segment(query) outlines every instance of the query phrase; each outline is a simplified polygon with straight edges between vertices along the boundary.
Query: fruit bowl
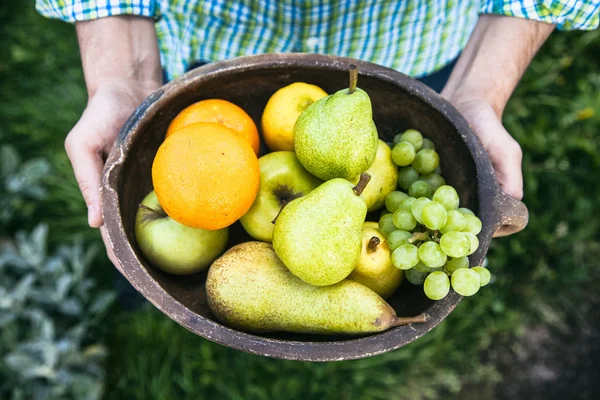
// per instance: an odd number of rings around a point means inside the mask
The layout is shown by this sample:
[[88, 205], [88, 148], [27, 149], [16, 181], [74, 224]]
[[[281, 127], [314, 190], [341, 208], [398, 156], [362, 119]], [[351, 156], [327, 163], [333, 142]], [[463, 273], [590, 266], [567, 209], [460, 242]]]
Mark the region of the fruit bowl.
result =
[[[395, 134], [410, 128], [417, 129], [435, 142], [441, 157], [441, 165], [446, 181], [457, 189], [462, 205], [476, 211], [484, 225], [479, 235], [480, 247], [470, 258], [472, 265], [481, 265], [494, 234], [507, 235], [523, 229], [527, 223], [528, 215], [525, 205], [507, 195], [500, 189], [487, 154], [467, 122], [454, 107], [425, 85], [403, 74], [375, 64], [347, 58], [312, 54], [269, 54], [243, 57], [206, 65], [192, 71], [165, 85], [147, 98], [131, 116], [120, 132], [105, 166], [101, 191], [103, 212], [108, 242], [120, 263], [126, 277], [139, 292], [165, 314], [192, 332], [207, 339], [245, 352], [277, 358], [308, 361], [326, 361], [356, 359], [379, 354], [399, 348], [423, 336], [450, 314], [462, 298], [453, 291], [441, 301], [432, 301], [426, 298], [421, 287], [405, 282], [389, 301], [400, 316], [410, 316], [425, 312], [431, 317], [426, 323], [396, 327], [384, 332], [363, 337], [287, 334], [254, 335], [232, 329], [218, 322], [208, 307], [204, 285], [206, 272], [190, 276], [174, 276], [152, 267], [144, 258], [133, 237], [137, 206], [152, 188], [151, 169], [152, 163], [170, 122], [183, 108], [202, 99], [219, 98], [231, 101], [244, 109], [259, 126], [261, 114], [270, 96], [281, 87], [300, 81], [316, 84], [330, 93], [347, 86], [349, 64], [356, 64], [360, 71], [359, 86], [369, 94], [372, 101], [374, 118], [381, 139], [390, 142]], [[251, 239], [237, 222], [231, 228], [228, 247]], [[262, 144], [261, 155], [267, 152]]]

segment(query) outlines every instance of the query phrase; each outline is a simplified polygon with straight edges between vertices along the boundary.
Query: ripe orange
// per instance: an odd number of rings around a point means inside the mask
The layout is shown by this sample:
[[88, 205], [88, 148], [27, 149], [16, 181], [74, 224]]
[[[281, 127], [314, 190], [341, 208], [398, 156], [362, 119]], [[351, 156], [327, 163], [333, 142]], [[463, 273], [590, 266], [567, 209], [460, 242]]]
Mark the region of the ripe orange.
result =
[[209, 230], [221, 229], [232, 224], [248, 211], [255, 199], [259, 186], [259, 166], [257, 158], [249, 144], [232, 130], [222, 125], [214, 123], [195, 123], [179, 129], [176, 134], [169, 136], [158, 149], [152, 167], [152, 178], [154, 189], [160, 203], [168, 215], [175, 220], [187, 226]]
[[194, 123], [203, 122], [209, 122], [221, 124], [233, 130], [238, 135], [246, 139], [250, 144], [256, 154], [259, 152], [259, 136], [257, 128], [250, 116], [240, 107], [228, 101], [219, 99], [209, 99], [200, 101], [189, 106], [184, 109], [173, 119], [168, 128], [166, 135], [167, 138], [173, 133], [186, 126]]

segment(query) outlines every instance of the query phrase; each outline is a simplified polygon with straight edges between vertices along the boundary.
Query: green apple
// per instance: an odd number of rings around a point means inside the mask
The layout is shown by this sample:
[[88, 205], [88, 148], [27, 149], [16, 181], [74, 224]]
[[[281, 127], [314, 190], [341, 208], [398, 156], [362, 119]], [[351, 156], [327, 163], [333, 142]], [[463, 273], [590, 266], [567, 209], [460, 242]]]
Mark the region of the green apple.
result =
[[294, 152], [288, 151], [276, 151], [263, 156], [259, 158], [260, 174], [260, 187], [255, 201], [247, 213], [239, 219], [247, 233], [255, 239], [267, 242], [272, 242], [273, 230], [273, 221], [283, 206], [294, 199], [305, 195], [320, 185], [322, 181], [310, 174], [302, 165], [297, 158]]
[[[379, 139], [376, 157], [370, 168], [365, 172], [371, 175], [371, 179], [362, 194], [362, 196], [366, 203], [368, 208], [368, 212], [376, 211], [383, 207], [386, 195], [396, 189], [398, 173], [398, 168], [393, 162], [391, 156], [391, 148], [384, 142]], [[355, 184], [359, 181], [359, 176], [351, 182]]]
[[228, 228], [212, 231], [189, 227], [179, 223], [167, 216], [160, 204], [153, 190], [144, 198], [137, 211], [135, 225], [135, 232], [136, 240], [143, 254], [152, 265], [168, 273], [179, 275], [188, 275], [207, 269], [215, 259], [219, 257], [225, 249], [229, 235]]

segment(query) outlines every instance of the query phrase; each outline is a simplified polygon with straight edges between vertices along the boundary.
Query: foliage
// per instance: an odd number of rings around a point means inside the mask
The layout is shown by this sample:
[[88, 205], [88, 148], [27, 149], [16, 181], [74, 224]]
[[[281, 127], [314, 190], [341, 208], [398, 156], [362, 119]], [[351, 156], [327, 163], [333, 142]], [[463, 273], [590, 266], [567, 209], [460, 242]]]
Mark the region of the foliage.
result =
[[81, 242], [68, 246], [62, 246], [52, 255], [47, 254], [48, 227], [40, 224], [30, 234], [18, 233], [14, 240], [6, 240], [1, 243], [0, 252], [0, 352], [0, 398], [13, 399], [98, 399], [102, 395], [104, 371], [102, 362], [106, 352], [104, 346], [95, 341], [94, 330], [102, 320], [114, 298], [114, 293], [95, 290], [95, 281], [88, 277], [88, 270], [98, 251], [98, 247], [84, 248]]

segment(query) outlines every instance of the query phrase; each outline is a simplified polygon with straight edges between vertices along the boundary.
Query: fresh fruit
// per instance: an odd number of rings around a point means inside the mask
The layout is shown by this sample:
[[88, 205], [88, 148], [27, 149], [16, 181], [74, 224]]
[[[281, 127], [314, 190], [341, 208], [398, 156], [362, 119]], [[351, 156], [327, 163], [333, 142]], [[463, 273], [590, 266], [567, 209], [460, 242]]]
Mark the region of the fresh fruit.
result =
[[361, 238], [362, 228], [367, 212], [367, 207], [360, 195], [370, 178], [368, 174], [363, 174], [358, 184], [354, 186], [346, 180], [340, 178], [329, 180], [308, 194], [291, 202], [283, 208], [276, 220], [273, 235], [273, 246], [277, 254], [293, 274], [308, 283], [318, 286], [332, 285], [346, 278], [357, 265], [361, 252]]
[[422, 143], [421, 149], [430, 149], [435, 150], [435, 144], [431, 140], [427, 138], [423, 138]]
[[408, 142], [400, 142], [393, 147], [392, 152], [392, 159], [395, 164], [402, 167], [410, 165], [413, 161], [416, 153], [414, 146]]
[[[381, 208], [384, 204], [387, 194], [395, 190], [397, 183], [397, 179], [398, 173], [397, 168], [391, 160], [391, 151], [388, 145], [381, 140], [378, 140], [378, 145], [375, 159], [369, 168], [365, 172], [371, 176], [371, 180], [361, 195], [365, 200], [369, 212], [375, 211]], [[359, 181], [360, 175], [350, 181], [355, 184]]]
[[312, 104], [301, 113], [296, 122], [294, 129], [294, 146], [297, 157], [307, 170], [317, 177], [325, 181], [336, 178], [352, 179], [368, 169], [375, 159], [378, 145], [378, 135], [372, 116], [372, 107], [370, 99], [366, 92], [356, 87], [357, 79], [357, 73], [355, 65], [350, 71], [350, 87], [323, 98]]
[[166, 213], [176, 221], [190, 227], [211, 230], [221, 229], [232, 224], [248, 211], [255, 199], [259, 186], [259, 165], [255, 153], [245, 139], [241, 138], [230, 129], [222, 125], [213, 123], [196, 123], [179, 129], [176, 134], [170, 135], [158, 149], [152, 167], [152, 180], [156, 194]]
[[430, 174], [426, 174], [419, 176], [418, 180], [422, 180], [428, 183], [430, 187], [432, 192], [434, 192], [441, 186], [446, 184], [445, 179], [441, 176], [436, 173], [428, 173]]
[[352, 280], [344, 280], [334, 285], [323, 287], [313, 287], [292, 274], [278, 257], [270, 244], [261, 242], [245, 242], [232, 248], [213, 263], [209, 271], [206, 283], [206, 290], [209, 307], [219, 320], [234, 328], [249, 332], [259, 333], [281, 331], [305, 333], [352, 334], [381, 332], [398, 325], [427, 321], [427, 316], [423, 314], [413, 318], [397, 317], [395, 312], [383, 299], [370, 289]]
[[442, 185], [437, 189], [433, 195], [432, 200], [436, 201], [444, 206], [446, 210], [454, 210], [458, 209], [459, 203], [459, 197], [456, 191], [452, 186], [446, 185]]
[[447, 218], [446, 223], [440, 230], [440, 232], [445, 233], [452, 231], [462, 231], [466, 225], [466, 221], [462, 213], [457, 210], [451, 210], [447, 212]]
[[423, 285], [425, 294], [427, 297], [433, 300], [440, 300], [444, 298], [448, 293], [450, 288], [450, 281], [447, 275], [443, 272], [439, 271], [436, 271], [429, 274], [425, 280]]
[[413, 161], [412, 166], [418, 173], [423, 174], [428, 174], [433, 172], [438, 167], [439, 163], [439, 157], [438, 153], [434, 150], [430, 149], [424, 149], [417, 152]]
[[477, 267], [472, 268], [472, 270], [478, 273], [480, 278], [480, 285], [481, 287], [485, 286], [489, 283], [491, 279], [491, 275], [488, 269], [481, 266], [477, 266]]
[[412, 233], [404, 230], [394, 230], [387, 236], [387, 240], [388, 246], [392, 252], [393, 251], [400, 246], [404, 244], [409, 244], [408, 240], [412, 237]]
[[440, 246], [446, 255], [455, 258], [463, 257], [468, 255], [471, 248], [471, 243], [464, 233], [452, 231], [447, 233], [443, 234], [440, 240]]
[[464, 296], [471, 296], [475, 294], [479, 289], [481, 285], [480, 281], [480, 277], [479, 273], [471, 269], [467, 268], [460, 268], [453, 273], [451, 277], [451, 281], [452, 287], [457, 294]]
[[379, 230], [384, 236], [384, 237], [388, 237], [388, 235], [392, 232], [397, 229], [393, 223], [393, 214], [389, 213], [391, 214], [386, 214], [381, 217], [378, 224]]
[[400, 191], [393, 191], [388, 193], [385, 199], [385, 205], [387, 210], [392, 213], [396, 211], [399, 207], [402, 202], [409, 197], [407, 194]]
[[468, 214], [469, 213], [463, 215], [466, 221], [465, 229], [464, 227], [463, 231], [468, 232], [470, 232], [476, 235], [479, 234], [482, 228], [482, 223], [480, 219], [474, 215]]
[[294, 151], [294, 138], [293, 134], [294, 126], [300, 114], [309, 106], [318, 100], [328, 95], [327, 93], [318, 86], [302, 82], [295, 82], [278, 90], [271, 96], [266, 105], [262, 115], [261, 121], [263, 136], [268, 147], [273, 151]]
[[464, 268], [469, 268], [469, 261], [467, 257], [463, 257], [459, 258], [450, 258], [446, 263], [445, 268], [448, 273], [451, 274], [457, 270], [457, 269]]
[[433, 241], [425, 241], [419, 248], [419, 258], [427, 267], [432, 268], [439, 268], [443, 266], [447, 261], [447, 257], [445, 253], [441, 249], [439, 244]]
[[419, 261], [419, 249], [415, 245], [406, 243], [401, 245], [392, 252], [392, 262], [395, 267], [402, 270], [407, 270], [413, 268]]
[[404, 133], [400, 135], [399, 142], [406, 142], [410, 143], [417, 152], [421, 150], [423, 142], [423, 138], [422, 134], [418, 131], [414, 129], [407, 129]]
[[271, 242], [273, 234], [273, 221], [283, 206], [295, 199], [307, 194], [320, 185], [322, 182], [306, 171], [293, 152], [285, 151], [280, 151], [267, 154], [259, 159], [260, 173], [260, 184], [258, 193], [254, 202], [251, 207], [240, 219], [242, 226], [254, 239]]
[[398, 209], [393, 213], [392, 218], [393, 223], [396, 228], [400, 230], [406, 231], [410, 231], [415, 229], [417, 222], [413, 215], [411, 211], [409, 211], [402, 209]]
[[423, 223], [423, 214], [422, 216], [424, 206], [430, 202], [431, 202], [431, 200], [425, 197], [419, 197], [411, 206], [411, 211], [416, 220], [420, 223]]
[[431, 188], [428, 183], [422, 180], [417, 180], [410, 185], [408, 190], [408, 194], [412, 197], [418, 198], [421, 197], [427, 197], [427, 198], [431, 197]]
[[382, 297], [387, 298], [393, 294], [403, 281], [404, 277], [403, 271], [394, 267], [391, 261], [391, 251], [385, 238], [378, 230], [378, 224], [374, 222], [365, 222], [362, 229], [362, 247], [360, 259], [357, 265], [348, 278], [365, 286], [372, 290]]
[[211, 231], [189, 227], [181, 224], [170, 218], [163, 210], [153, 190], [142, 201], [137, 211], [135, 223], [135, 236], [139, 247], [144, 256], [153, 266], [171, 274], [182, 275], [192, 274], [207, 269], [213, 261], [223, 253], [228, 240], [228, 228]]
[[404, 270], [406, 279], [412, 284], [415, 285], [422, 285], [429, 274], [429, 272], [421, 272], [414, 268], [409, 269], [405, 271]]
[[419, 179], [419, 173], [414, 168], [409, 166], [399, 169], [398, 174], [398, 186], [404, 190], [408, 190], [411, 185]]
[[166, 133], [166, 138], [183, 127], [200, 122], [207, 122], [220, 124], [232, 129], [239, 136], [245, 139], [251, 146], [255, 153], [258, 155], [260, 146], [258, 130], [251, 117], [240, 107], [228, 101], [220, 99], [209, 99], [200, 101], [189, 106], [182, 110], [171, 122]]
[[440, 229], [446, 225], [447, 219], [447, 212], [443, 205], [436, 201], [431, 201], [423, 206], [422, 211], [422, 223], [432, 230], [436, 230]]

